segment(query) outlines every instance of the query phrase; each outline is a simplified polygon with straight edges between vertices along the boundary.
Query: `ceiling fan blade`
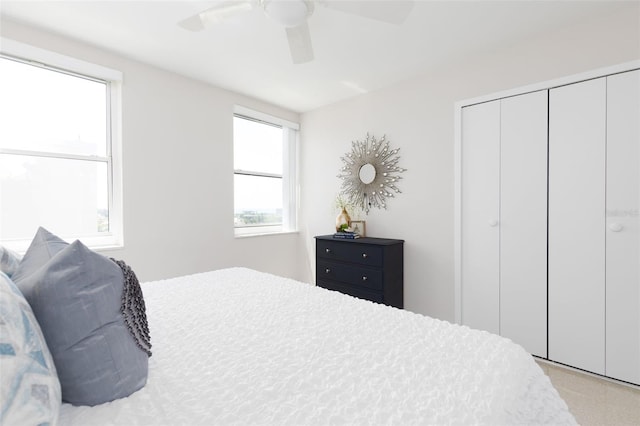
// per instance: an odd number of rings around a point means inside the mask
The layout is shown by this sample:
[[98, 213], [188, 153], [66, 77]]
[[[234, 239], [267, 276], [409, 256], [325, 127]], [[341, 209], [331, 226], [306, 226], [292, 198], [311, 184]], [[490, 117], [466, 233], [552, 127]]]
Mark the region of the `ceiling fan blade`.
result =
[[314, 58], [313, 50], [310, 35], [309, 28], [307, 22], [304, 23], [296, 27], [286, 28], [286, 32], [293, 64], [298, 64], [305, 63], [313, 60]]
[[187, 30], [196, 32], [201, 31], [208, 25], [215, 24], [234, 16], [253, 9], [257, 4], [257, 0], [231, 0], [229, 1], [221, 2], [220, 4], [205, 10], [178, 23], [178, 25]]
[[375, 20], [398, 25], [404, 22], [413, 8], [415, 2], [412, 0], [382, 0], [378, 1], [338, 0], [328, 0], [319, 2], [328, 8], [355, 15]]
[[190, 17], [186, 19], [179, 22], [178, 25], [183, 28], [190, 31], [197, 32], [201, 31], [205, 28], [199, 13], [195, 15]]

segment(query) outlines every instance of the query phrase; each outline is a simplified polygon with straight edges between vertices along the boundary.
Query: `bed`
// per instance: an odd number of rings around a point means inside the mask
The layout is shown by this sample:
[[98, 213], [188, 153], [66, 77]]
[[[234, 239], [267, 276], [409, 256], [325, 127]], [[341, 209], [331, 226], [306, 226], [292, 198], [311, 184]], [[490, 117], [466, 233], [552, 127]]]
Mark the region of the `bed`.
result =
[[142, 284], [153, 345], [146, 386], [128, 397], [92, 407], [63, 404], [60, 411], [59, 425], [109, 425], [328, 424], [576, 424], [567, 406], [529, 354], [505, 338], [344, 295], [307, 284], [243, 268], [233, 268]]

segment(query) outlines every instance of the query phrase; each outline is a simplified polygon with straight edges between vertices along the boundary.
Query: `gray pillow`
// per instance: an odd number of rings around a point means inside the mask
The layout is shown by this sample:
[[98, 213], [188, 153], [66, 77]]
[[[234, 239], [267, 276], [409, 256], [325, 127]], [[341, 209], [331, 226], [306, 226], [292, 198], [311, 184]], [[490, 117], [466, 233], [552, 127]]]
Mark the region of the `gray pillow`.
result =
[[127, 396], [146, 385], [148, 370], [148, 355], [139, 347], [130, 333], [120, 310], [123, 293], [123, 272], [116, 263], [101, 255], [92, 251], [78, 241], [69, 245], [44, 229], [40, 228], [17, 271], [15, 281], [30, 304], [41, 327], [56, 366], [62, 389], [62, 400], [77, 405], [96, 405]]
[[22, 259], [18, 267], [11, 276], [14, 283], [25, 278], [29, 275], [35, 272], [49, 261], [55, 254], [69, 245], [68, 243], [41, 227], [40, 226], [30, 245]]

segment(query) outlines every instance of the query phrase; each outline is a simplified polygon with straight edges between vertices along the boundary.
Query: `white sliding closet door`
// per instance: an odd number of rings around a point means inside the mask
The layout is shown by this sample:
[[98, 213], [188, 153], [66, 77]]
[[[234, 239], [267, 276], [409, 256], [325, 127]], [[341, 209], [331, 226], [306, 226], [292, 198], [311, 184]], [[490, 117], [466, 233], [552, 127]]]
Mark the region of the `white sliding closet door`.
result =
[[606, 78], [599, 78], [550, 90], [549, 115], [549, 236], [548, 244], [549, 326], [549, 359], [600, 374], [605, 374], [605, 216], [606, 106]]
[[529, 353], [547, 358], [547, 90], [502, 99], [501, 110], [500, 242], [500, 334], [523, 346]]
[[547, 295], [546, 257], [547, 209], [547, 90], [465, 107], [462, 112], [462, 263], [462, 323], [471, 327], [488, 331], [508, 337], [535, 355], [547, 357], [546, 313]]
[[462, 208], [461, 227], [462, 267], [461, 271], [462, 285], [461, 315], [462, 323], [470, 327], [485, 330], [499, 334], [499, 230], [500, 142], [500, 100], [462, 108], [462, 171], [461, 186]]
[[618, 379], [640, 384], [640, 71], [633, 71], [607, 77], [607, 133], [606, 254], [606, 375]]

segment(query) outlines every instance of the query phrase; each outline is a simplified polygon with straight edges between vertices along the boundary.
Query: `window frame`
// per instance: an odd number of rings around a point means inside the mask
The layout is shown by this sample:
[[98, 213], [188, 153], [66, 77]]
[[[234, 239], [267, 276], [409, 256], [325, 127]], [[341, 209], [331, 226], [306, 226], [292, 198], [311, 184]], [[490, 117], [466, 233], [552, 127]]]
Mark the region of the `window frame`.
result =
[[[122, 148], [122, 135], [121, 96], [123, 76], [122, 72], [6, 38], [0, 36], [0, 56], [7, 59], [74, 76], [100, 82], [106, 84], [107, 143], [105, 156], [79, 155], [54, 152], [0, 148], [0, 153], [23, 155], [35, 157], [62, 158], [83, 161], [107, 162], [107, 189], [109, 212], [109, 231], [98, 236], [70, 235], [62, 235], [63, 238], [78, 239], [92, 249], [115, 249], [124, 247], [123, 221]], [[25, 252], [32, 239], [21, 239], [19, 240], [0, 240], [3, 245], [21, 253]]]
[[[264, 225], [239, 227], [234, 224], [234, 237], [249, 237], [267, 235], [293, 233], [298, 232], [297, 226], [298, 218], [298, 162], [299, 124], [294, 122], [277, 117], [235, 104], [232, 118], [237, 117], [254, 121], [265, 124], [282, 128], [283, 132], [283, 167], [282, 174], [236, 169], [234, 168], [234, 176], [239, 175], [282, 179], [282, 224], [274, 225]], [[235, 183], [234, 185], [234, 219], [235, 215]], [[235, 153], [235, 133], [233, 139]]]

